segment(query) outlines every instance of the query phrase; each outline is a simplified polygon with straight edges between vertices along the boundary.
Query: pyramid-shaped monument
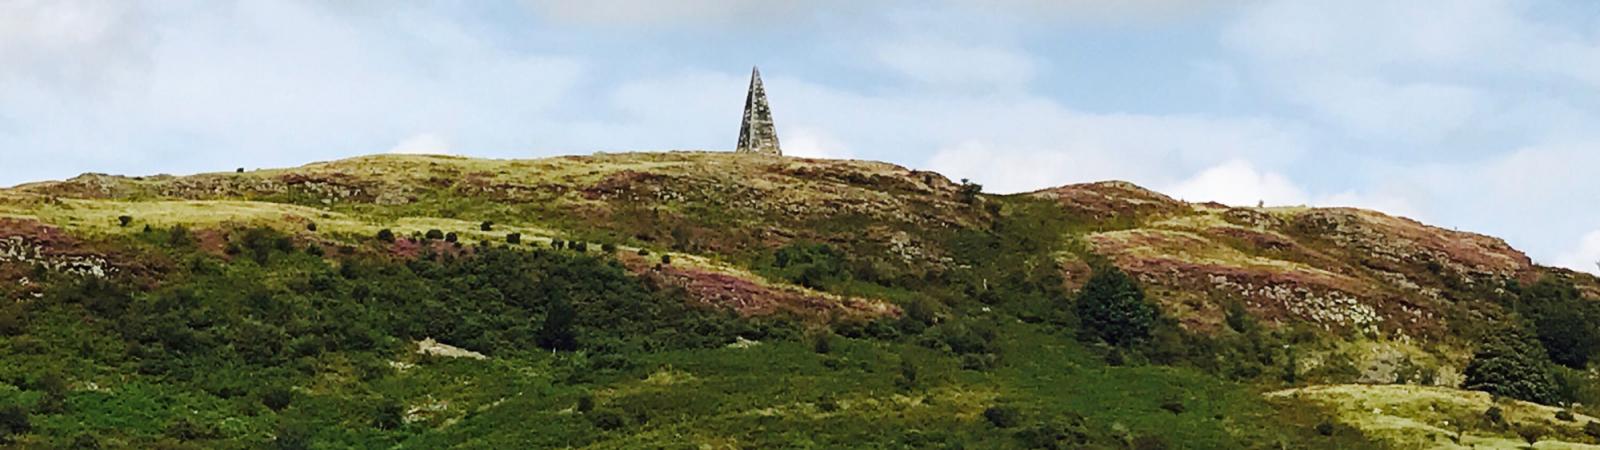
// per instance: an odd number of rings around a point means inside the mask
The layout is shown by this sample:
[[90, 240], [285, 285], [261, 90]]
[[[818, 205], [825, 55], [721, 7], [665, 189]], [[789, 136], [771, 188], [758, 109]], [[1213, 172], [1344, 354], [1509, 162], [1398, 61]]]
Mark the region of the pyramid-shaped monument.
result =
[[736, 153], [753, 153], [778, 156], [782, 155], [777, 135], [758, 68], [753, 68], [751, 80], [747, 95]]

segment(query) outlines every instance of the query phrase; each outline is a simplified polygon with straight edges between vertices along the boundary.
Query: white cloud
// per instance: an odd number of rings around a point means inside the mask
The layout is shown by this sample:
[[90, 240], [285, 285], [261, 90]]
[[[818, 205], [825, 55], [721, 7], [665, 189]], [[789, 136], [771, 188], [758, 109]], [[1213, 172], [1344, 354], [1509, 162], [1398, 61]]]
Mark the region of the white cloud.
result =
[[1285, 176], [1277, 173], [1259, 171], [1249, 162], [1241, 160], [1232, 160], [1205, 170], [1163, 191], [1172, 196], [1190, 201], [1213, 201], [1236, 206], [1248, 206], [1263, 202], [1270, 205], [1291, 205], [1306, 204], [1308, 196]]
[[432, 133], [422, 133], [408, 137], [389, 149], [386, 153], [401, 154], [436, 154], [447, 155], [451, 153], [449, 142], [444, 138]]
[[1579, 240], [1576, 246], [1556, 259], [1554, 263], [1559, 266], [1574, 270], [1600, 275], [1600, 229], [1586, 234]]
[[825, 131], [820, 129], [802, 126], [796, 126], [780, 130], [781, 137], [780, 144], [785, 155], [790, 156], [813, 158], [836, 159], [850, 159], [855, 158], [845, 144]]

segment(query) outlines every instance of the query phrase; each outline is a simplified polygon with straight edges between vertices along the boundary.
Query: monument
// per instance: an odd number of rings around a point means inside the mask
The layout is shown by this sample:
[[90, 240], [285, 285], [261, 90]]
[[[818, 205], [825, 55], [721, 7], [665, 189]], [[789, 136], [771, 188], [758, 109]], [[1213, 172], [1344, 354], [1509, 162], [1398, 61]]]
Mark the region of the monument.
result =
[[776, 156], [782, 155], [777, 135], [758, 68], [753, 67], [737, 146], [735, 152], [740, 153], [751, 153]]

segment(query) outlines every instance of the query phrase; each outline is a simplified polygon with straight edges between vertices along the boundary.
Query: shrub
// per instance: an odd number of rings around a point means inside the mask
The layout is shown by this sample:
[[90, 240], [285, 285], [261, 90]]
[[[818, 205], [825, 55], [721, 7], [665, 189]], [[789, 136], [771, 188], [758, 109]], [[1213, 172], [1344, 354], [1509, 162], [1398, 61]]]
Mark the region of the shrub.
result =
[[480, 225], [480, 231], [488, 232], [493, 230], [494, 222], [490, 221], [483, 221]]
[[983, 188], [980, 184], [970, 182], [970, 180], [964, 178], [960, 180], [960, 187], [958, 188], [958, 192], [963, 201], [969, 204], [974, 203], [981, 192]]
[[609, 431], [622, 428], [625, 424], [625, 418], [619, 411], [608, 409], [594, 411], [586, 415], [592, 425], [603, 430]]
[[899, 376], [895, 381], [896, 386], [902, 390], [910, 390], [915, 389], [918, 385], [918, 369], [910, 360], [902, 359], [900, 365]]
[[316, 232], [318, 229], [318, 225], [314, 222], [307, 222], [305, 226], [306, 230], [312, 232]]
[[576, 311], [571, 304], [563, 300], [556, 300], [550, 307], [538, 336], [538, 342], [540, 346], [552, 350], [571, 351], [577, 348], [576, 336], [573, 327], [576, 317]]
[[672, 262], [672, 256], [667, 254], [662, 254], [660, 260], [660, 264], [666, 265], [670, 265]]
[[997, 405], [985, 409], [982, 414], [985, 419], [992, 425], [998, 428], [1011, 428], [1020, 424], [1021, 420], [1021, 413], [1017, 408], [1009, 406]]
[[595, 404], [593, 394], [585, 393], [577, 399], [576, 410], [580, 413], [586, 413], [591, 412], [594, 408]]
[[1600, 422], [1589, 421], [1584, 425], [1583, 430], [1584, 434], [1596, 439], [1600, 439]]
[[561, 249], [565, 247], [565, 242], [561, 239], [551, 239], [550, 246], [555, 249]]
[[403, 424], [404, 408], [398, 401], [384, 399], [375, 407], [373, 422], [373, 426], [380, 429], [390, 430], [397, 429]]
[[521, 243], [522, 237], [521, 233], [510, 233], [506, 235], [506, 241], [508, 244], [517, 245]]
[[429, 229], [424, 236], [427, 240], [440, 240], [445, 238], [444, 234], [441, 230], [437, 229]]
[[1520, 328], [1510, 327], [1500, 333], [1489, 333], [1485, 341], [1481, 343], [1465, 370], [1466, 381], [1464, 388], [1544, 404], [1555, 403], [1556, 383], [1548, 358], [1536, 342], [1529, 338]]
[[1174, 414], [1183, 414], [1186, 410], [1186, 406], [1180, 401], [1174, 400], [1163, 402], [1160, 406], [1162, 409]]
[[1560, 410], [1555, 413], [1555, 418], [1562, 421], [1569, 421], [1567, 422], [1575, 421], [1575, 415], [1569, 410]]
[[577, 252], [582, 253], [586, 253], [588, 249], [588, 246], [586, 242], [579, 241], [570, 243], [569, 248]]
[[306, 247], [305, 252], [309, 255], [317, 257], [322, 257], [325, 253], [322, 247], [315, 243], [311, 243]]
[[293, 393], [290, 389], [279, 386], [275, 386], [266, 389], [261, 395], [261, 403], [268, 408], [274, 411], [281, 411], [291, 404]]
[[1095, 337], [1115, 346], [1129, 347], [1149, 339], [1158, 314], [1156, 306], [1147, 301], [1144, 295], [1132, 278], [1113, 266], [1106, 265], [1096, 269], [1091, 277], [1078, 294], [1076, 301], [1076, 311], [1086, 331]]
[[1491, 424], [1503, 424], [1504, 422], [1503, 410], [1498, 405], [1493, 405], [1486, 409], [1483, 415], [1486, 421]]
[[812, 347], [814, 352], [820, 354], [827, 354], [831, 352], [832, 348], [832, 338], [831, 333], [824, 331], [813, 334], [812, 341]]
[[644, 248], [641, 248], [636, 252], [638, 256], [647, 256], [651, 255], [649, 250]]
[[133, 217], [126, 215], [120, 215], [117, 219], [121, 227], [127, 227], [133, 221]]
[[613, 253], [617, 251], [617, 245], [610, 243], [602, 243], [601, 250], [606, 253]]
[[12, 441], [14, 436], [26, 433], [31, 430], [31, 424], [29, 420], [28, 413], [21, 405], [11, 404], [0, 407], [0, 443], [8, 443]]
[[386, 228], [378, 231], [376, 235], [376, 238], [381, 241], [388, 242], [395, 242], [395, 236], [392, 230]]
[[1332, 436], [1335, 431], [1335, 426], [1330, 422], [1326, 421], [1322, 421], [1315, 426], [1315, 431], [1319, 434], [1325, 436]]
[[454, 243], [458, 242], [458, 235], [454, 232], [450, 232], [445, 234], [444, 240], [450, 243]]
[[1585, 369], [1590, 359], [1600, 348], [1600, 312], [1588, 301], [1583, 298], [1571, 281], [1552, 276], [1545, 276], [1520, 293], [1517, 312], [1530, 320], [1535, 334], [1553, 362], [1576, 369]]

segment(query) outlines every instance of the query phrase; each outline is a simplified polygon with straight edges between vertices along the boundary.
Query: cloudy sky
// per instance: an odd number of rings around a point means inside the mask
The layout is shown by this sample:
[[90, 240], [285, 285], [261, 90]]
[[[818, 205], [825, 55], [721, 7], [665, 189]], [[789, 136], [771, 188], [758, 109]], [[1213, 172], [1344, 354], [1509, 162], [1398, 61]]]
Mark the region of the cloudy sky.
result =
[[434, 152], [489, 157], [530, 157], [600, 151], [732, 148], [750, 66], [760, 64], [787, 153], [882, 160], [973, 179], [994, 192], [1015, 192], [1074, 182], [1123, 178], [1188, 200], [1367, 207], [1506, 238], [1544, 263], [1594, 271], [1600, 248], [1600, 3], [1503, 0], [1305, 2], [1301, 1], [1071, 0], [810, 1], [656, 0], [386, 2], [0, 0], [0, 186], [98, 172], [129, 174], [181, 173], [281, 166], [380, 152]]

